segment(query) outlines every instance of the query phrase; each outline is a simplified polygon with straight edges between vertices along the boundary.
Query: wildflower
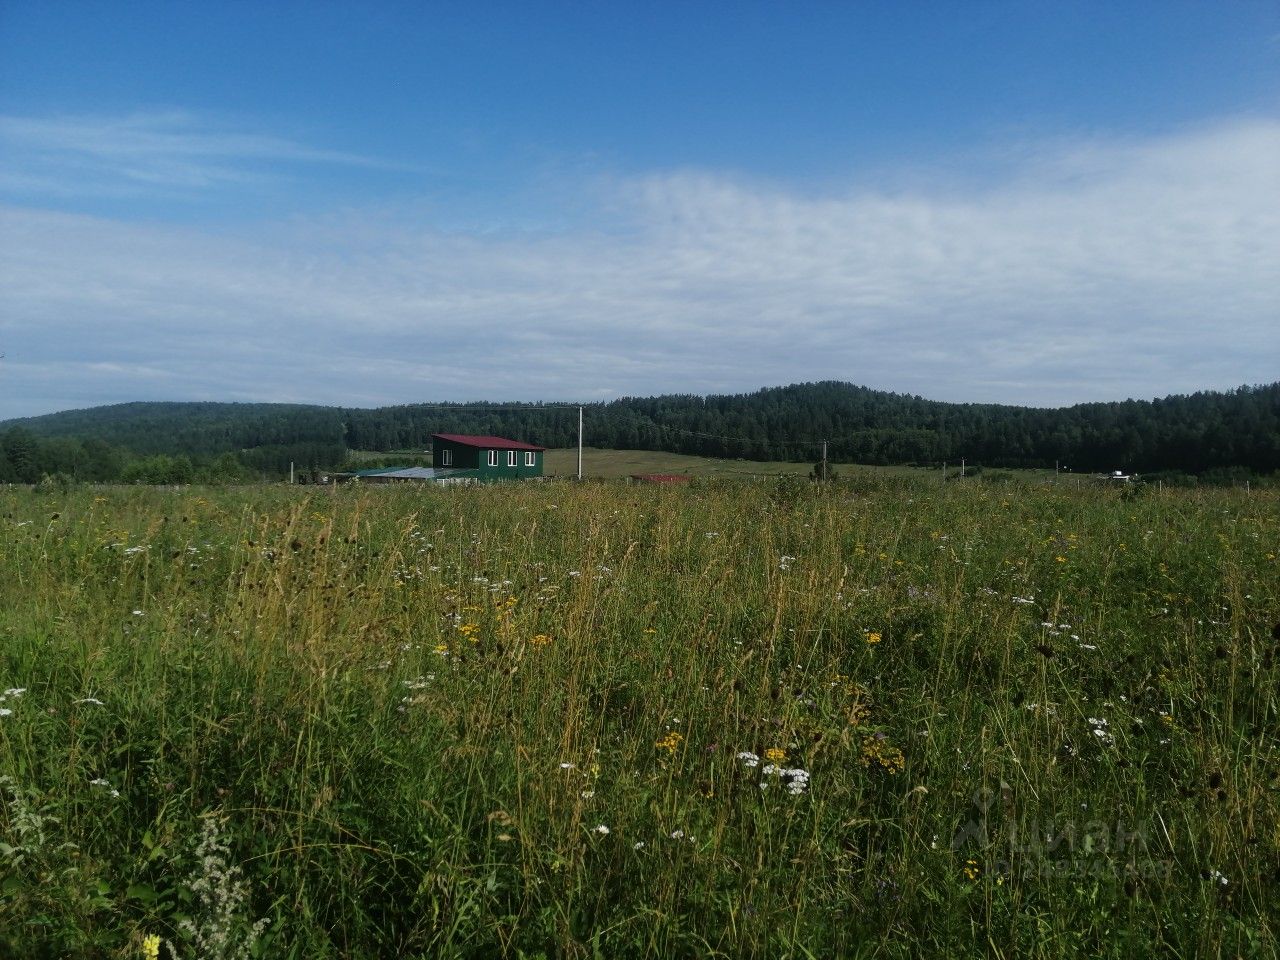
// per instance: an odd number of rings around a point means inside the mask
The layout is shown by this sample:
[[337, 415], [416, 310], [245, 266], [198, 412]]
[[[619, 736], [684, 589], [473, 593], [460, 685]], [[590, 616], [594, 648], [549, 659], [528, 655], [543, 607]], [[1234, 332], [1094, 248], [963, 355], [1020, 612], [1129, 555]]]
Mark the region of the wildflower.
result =
[[8, 716], [12, 715], [12, 710], [8, 708], [0, 708], [0, 717]]
[[865, 639], [867, 644], [872, 645], [880, 643], [882, 639], [881, 632], [869, 631], [865, 633]]
[[533, 635], [530, 640], [531, 645], [540, 647], [551, 644], [552, 639], [549, 635], [542, 633]]
[[157, 935], [152, 934], [144, 938], [142, 945], [142, 954], [145, 960], [158, 960], [161, 942], [161, 938]]
[[11, 697], [17, 698], [26, 692], [27, 688], [9, 688], [4, 691], [4, 698]]
[[877, 734], [864, 738], [858, 760], [859, 765], [867, 769], [880, 771], [893, 776], [905, 769], [905, 759], [901, 750], [890, 744], [884, 734]]
[[1099, 718], [1089, 717], [1087, 723], [1090, 725], [1092, 734], [1104, 745], [1110, 745], [1114, 743], [1114, 737], [1107, 728], [1109, 724], [1105, 718]]
[[120, 795], [119, 791], [111, 786], [110, 782], [103, 778], [97, 778], [89, 781], [90, 785], [106, 789], [113, 798], [118, 798]]
[[576, 764], [568, 761], [559, 763], [560, 768], [566, 770], [574, 769], [576, 766]]
[[977, 880], [981, 876], [981, 871], [978, 860], [971, 858], [966, 861], [963, 871], [965, 878], [972, 882]]
[[785, 761], [786, 757], [786, 750], [775, 747], [766, 750], [764, 755], [765, 759], [775, 764]]
[[604, 824], [600, 824], [593, 828], [593, 832], [602, 835], [607, 835], [611, 833], [610, 828]]
[[655, 748], [668, 751], [669, 755], [673, 755], [679, 747], [684, 738], [682, 734], [673, 731], [668, 733], [662, 738], [655, 742]]
[[752, 752], [746, 751], [737, 753], [736, 758], [744, 763], [747, 767], [752, 768], [757, 767], [760, 762], [760, 757]]
[[202, 824], [202, 838], [195, 850], [196, 867], [185, 886], [194, 896], [190, 917], [178, 922], [178, 929], [191, 944], [194, 956], [245, 957], [258, 953], [260, 938], [269, 921], [265, 916], [250, 925], [240, 912], [250, 899], [247, 882], [240, 879], [241, 868], [230, 861], [230, 845], [222, 835], [224, 823], [211, 817]]
[[802, 768], [775, 768], [772, 772], [776, 773], [787, 792], [794, 796], [805, 793], [809, 787], [810, 774]]
[[633, 845], [633, 850], [638, 850], [642, 849], [645, 845], [645, 841], [636, 841]]

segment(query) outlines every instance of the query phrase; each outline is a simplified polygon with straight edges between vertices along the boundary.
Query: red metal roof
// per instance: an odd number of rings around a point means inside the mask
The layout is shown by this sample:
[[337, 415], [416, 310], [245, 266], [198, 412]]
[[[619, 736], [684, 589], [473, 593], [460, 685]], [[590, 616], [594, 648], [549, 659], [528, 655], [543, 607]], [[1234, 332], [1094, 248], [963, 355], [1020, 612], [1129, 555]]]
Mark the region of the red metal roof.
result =
[[439, 439], [466, 446], [479, 448], [530, 451], [543, 451], [547, 448], [495, 436], [484, 436], [445, 434], [433, 434], [433, 439]]

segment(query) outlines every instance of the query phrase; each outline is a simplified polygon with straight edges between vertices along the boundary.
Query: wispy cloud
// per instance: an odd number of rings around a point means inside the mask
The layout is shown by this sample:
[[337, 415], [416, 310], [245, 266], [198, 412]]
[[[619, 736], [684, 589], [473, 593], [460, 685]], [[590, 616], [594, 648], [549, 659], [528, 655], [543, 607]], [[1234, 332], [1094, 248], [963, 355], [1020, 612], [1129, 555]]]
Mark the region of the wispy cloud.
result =
[[76, 380], [99, 402], [153, 397], [258, 399], [370, 404], [449, 398], [572, 399], [672, 391], [713, 392], [832, 377], [943, 399], [1048, 404], [1142, 396], [1273, 380], [1280, 365], [1280, 121], [1253, 118], [1144, 140], [1057, 143], [1031, 150], [1001, 182], [964, 193], [947, 186], [887, 190], [860, 183], [821, 198], [705, 172], [664, 173], [595, 185], [598, 214], [594, 225], [553, 234], [446, 235], [387, 217], [357, 214], [220, 234], [30, 210], [5, 209], [0, 226], [0, 311], [9, 415], [90, 401], [52, 385]]
[[177, 192], [206, 190], [221, 186], [258, 183], [282, 177], [282, 170], [295, 165], [329, 165], [376, 169], [404, 169], [398, 165], [362, 155], [316, 148], [281, 136], [222, 129], [205, 118], [178, 111], [136, 113], [120, 117], [94, 116], [28, 117], [0, 114], [0, 189], [10, 194], [66, 196], [85, 195], [130, 196], [154, 191]]

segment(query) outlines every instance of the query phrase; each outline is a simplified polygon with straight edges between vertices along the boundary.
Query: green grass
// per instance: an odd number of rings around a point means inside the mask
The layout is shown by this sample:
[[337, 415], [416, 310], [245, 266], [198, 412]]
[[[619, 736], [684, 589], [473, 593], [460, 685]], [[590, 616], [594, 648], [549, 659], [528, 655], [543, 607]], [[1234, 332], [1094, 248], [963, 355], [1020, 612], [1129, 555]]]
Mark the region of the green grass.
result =
[[678, 489], [605, 484], [537, 484], [455, 488], [0, 491], [0, 691], [8, 687], [0, 723], [0, 956], [140, 957], [147, 934], [189, 956], [210, 956], [217, 903], [228, 905], [227, 943], [264, 957], [418, 957], [1269, 956], [1277, 953], [1280, 893], [1280, 639], [1280, 500], [1274, 493], [1077, 490], [1013, 483], [940, 484], [935, 476], [856, 471], [825, 489], [791, 477], [747, 482], [706, 479]]
[[[809, 477], [815, 465], [811, 462], [765, 461], [704, 457], [659, 451], [609, 449], [586, 447], [583, 451], [583, 476], [589, 479], [622, 479], [637, 474], [684, 474], [692, 477], [738, 479], [754, 479], [783, 476]], [[830, 468], [838, 476], [862, 476], [909, 477], [941, 482], [941, 469], [903, 466], [880, 466], [831, 462]], [[400, 451], [382, 452], [353, 450], [349, 452], [350, 460], [410, 465], [431, 465], [431, 456], [420, 451]], [[553, 448], [546, 451], [544, 462], [546, 476], [577, 477], [577, 448]], [[1054, 470], [1018, 470], [991, 471], [999, 478], [1015, 482], [1047, 482], [1054, 479]], [[1082, 484], [1092, 480], [1088, 476], [1079, 478], [1065, 473], [1058, 478], [1063, 485], [1074, 485], [1078, 478]], [[956, 480], [960, 464], [948, 464], [948, 476]]]
[[[599, 479], [625, 478], [635, 474], [671, 473], [702, 477], [729, 477], [744, 478], [786, 475], [807, 476], [812, 469], [810, 463], [769, 462], [721, 459], [655, 451], [583, 448], [583, 477]], [[577, 453], [576, 449], [550, 449], [545, 455], [545, 472], [550, 475], [577, 476]]]

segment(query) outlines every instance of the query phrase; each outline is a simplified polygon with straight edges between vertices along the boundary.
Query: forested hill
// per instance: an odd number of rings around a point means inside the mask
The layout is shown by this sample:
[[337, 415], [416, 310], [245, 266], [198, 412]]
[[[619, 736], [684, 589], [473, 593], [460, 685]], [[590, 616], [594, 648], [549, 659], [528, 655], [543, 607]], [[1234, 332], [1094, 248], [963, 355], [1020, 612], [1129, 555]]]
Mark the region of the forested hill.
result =
[[[748, 394], [701, 397], [684, 395], [624, 399], [585, 407], [585, 444], [597, 447], [654, 450], [764, 460], [815, 461], [826, 438], [831, 460], [871, 463], [928, 463], [968, 461], [990, 467], [1052, 467], [1056, 460], [1076, 470], [1203, 471], [1236, 467], [1267, 475], [1280, 470], [1280, 383], [1144, 401], [1086, 404], [1057, 409], [938, 402], [834, 381], [764, 389]], [[130, 403], [0, 423], [0, 434], [93, 441], [138, 456], [161, 454], [207, 460], [229, 454], [256, 470], [277, 470], [288, 462], [330, 468], [341, 462], [347, 450], [425, 450], [434, 432], [498, 434], [558, 448], [576, 444], [577, 409], [529, 404], [414, 405], [367, 409], [275, 404]]]

